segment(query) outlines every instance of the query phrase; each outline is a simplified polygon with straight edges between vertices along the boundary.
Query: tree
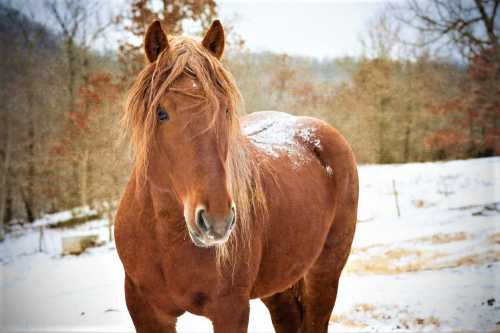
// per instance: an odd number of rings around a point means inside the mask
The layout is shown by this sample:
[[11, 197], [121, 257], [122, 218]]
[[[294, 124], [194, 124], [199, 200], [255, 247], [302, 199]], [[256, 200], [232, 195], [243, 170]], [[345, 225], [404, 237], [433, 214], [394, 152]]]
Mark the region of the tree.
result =
[[470, 80], [466, 81], [465, 89], [464, 93], [469, 92], [468, 102], [466, 106], [470, 126], [471, 144], [472, 153], [479, 156], [500, 155], [500, 62], [498, 56], [498, 52], [494, 48], [490, 48], [475, 56], [472, 60], [468, 70], [468, 76]]
[[[131, 38], [126, 40], [121, 42], [119, 49], [120, 55], [119, 59], [122, 66], [122, 79], [126, 85], [134, 78], [144, 65], [143, 44], [143, 39], [147, 28], [152, 21], [156, 20], [160, 20], [165, 31], [169, 34], [181, 34], [183, 31], [183, 23], [188, 20], [199, 22], [200, 26], [200, 31], [204, 31], [209, 27], [217, 13], [215, 0], [201, 0], [197, 1], [183, 0], [162, 0], [159, 8], [154, 8], [152, 0], [131, 0], [128, 14], [121, 15], [117, 17], [116, 23], [123, 26], [124, 30], [130, 34]], [[135, 43], [130, 41], [132, 39], [140, 41]]]
[[401, 46], [401, 27], [385, 12], [383, 12], [376, 16], [373, 21], [370, 22], [367, 29], [367, 36], [365, 39], [361, 38], [361, 43], [364, 49], [365, 55], [371, 58], [394, 58], [398, 47]]
[[91, 43], [95, 41], [111, 24], [111, 19], [103, 23], [99, 17], [101, 7], [97, 1], [60, 0], [45, 0], [44, 5], [58, 32], [62, 36], [68, 74], [68, 80], [66, 88], [68, 93], [68, 112], [72, 112], [75, 105], [75, 101], [76, 87], [79, 73], [81, 76], [81, 66], [86, 64], [88, 61], [85, 56], [85, 52], [89, 49]]
[[458, 68], [448, 64], [437, 62], [428, 57], [422, 56], [414, 60], [397, 60], [386, 58], [362, 59], [353, 73], [351, 81], [333, 89], [326, 103], [328, 112], [323, 115], [344, 133], [352, 144], [358, 160], [367, 163], [396, 163], [444, 158], [434, 152], [438, 149], [427, 141], [430, 135], [451, 124], [456, 124], [453, 112], [439, 114], [430, 112], [431, 105], [439, 105], [458, 96], [459, 90], [457, 77], [461, 75]]
[[46, 82], [50, 75], [45, 69], [51, 66], [57, 48], [54, 36], [43, 26], [34, 22], [18, 11], [4, 5], [0, 5], [0, 14], [1, 18], [0, 33], [2, 44], [9, 46], [1, 49], [3, 84], [5, 118], [6, 131], [3, 158], [4, 164], [2, 180], [5, 191], [2, 195], [2, 220], [11, 218], [12, 204], [12, 196], [20, 195], [24, 207], [25, 217], [30, 222], [35, 219], [38, 202], [36, 201], [38, 164], [41, 155], [38, 149], [45, 144], [44, 129], [44, 121], [36, 111], [48, 104], [48, 90], [42, 92], [39, 85], [35, 82], [34, 77]]
[[288, 55], [284, 54], [279, 57], [277, 63], [276, 70], [272, 72], [270, 81], [270, 85], [271, 91], [276, 91], [276, 104], [281, 104], [284, 96], [290, 88], [293, 80], [296, 74], [296, 70], [292, 69], [289, 63], [289, 59]]
[[498, 11], [500, 0], [460, 0], [452, 1], [432, 0], [426, 1], [408, 0], [406, 7], [396, 8], [396, 18], [405, 24], [421, 33], [422, 39], [417, 45], [433, 45], [439, 48], [450, 46], [464, 56], [469, 59], [491, 49], [498, 51], [498, 38], [500, 31], [500, 25]]
[[[82, 111], [78, 106], [78, 86], [87, 84], [89, 79], [91, 55], [90, 46], [110, 27], [112, 22], [111, 18], [102, 21], [100, 15], [102, 5], [97, 1], [59, 0], [45, 0], [44, 5], [52, 21], [63, 41], [63, 47], [67, 69], [67, 83], [65, 87], [68, 98], [67, 111], [70, 116]], [[73, 201], [73, 205], [88, 205], [87, 193], [89, 168], [88, 159], [86, 153], [91, 147], [82, 147], [82, 155], [77, 158], [71, 160], [72, 175], [76, 186], [71, 186]]]
[[79, 103], [75, 111], [68, 113], [65, 127], [51, 149], [51, 153], [69, 161], [78, 160], [86, 160], [83, 164], [86, 168], [80, 170], [80, 191], [82, 195], [82, 203], [92, 207], [112, 207], [119, 195], [118, 187], [124, 182], [124, 170], [127, 170], [126, 158], [116, 159], [114, 155], [123, 156], [125, 152], [117, 151], [114, 143], [119, 136], [117, 121], [120, 112], [115, 106], [122, 96], [120, 85], [114, 82], [112, 73], [104, 71], [95, 71], [89, 75], [88, 82], [80, 87], [78, 93]]
[[[499, 94], [500, 76], [499, 72], [500, 56], [499, 42], [500, 24], [498, 12], [500, 0], [463, 0], [451, 1], [431, 0], [424, 2], [409, 0], [405, 9], [399, 12], [398, 19], [408, 26], [416, 29], [421, 35], [422, 40], [421, 45], [432, 45], [438, 48], [449, 46], [463, 56], [468, 63], [468, 75], [462, 84], [462, 96], [457, 100], [447, 101], [444, 105], [455, 105], [462, 114], [460, 118], [461, 130], [461, 138], [466, 135], [465, 139], [461, 141], [465, 146], [469, 156], [480, 156], [497, 154], [499, 150], [495, 143], [498, 139], [500, 131], [499, 110]], [[446, 146], [456, 134], [456, 124], [451, 123], [439, 129], [435, 136], [430, 138], [428, 142]]]
[[[473, 57], [466, 73], [465, 78], [460, 81], [460, 95], [433, 106], [429, 109], [434, 116], [434, 122], [439, 124], [435, 132], [426, 139], [426, 145], [430, 148], [437, 150], [441, 157], [453, 157], [460, 153], [464, 156], [471, 156], [475, 157], [496, 155], [500, 154], [500, 126], [499, 122], [500, 108], [500, 63], [496, 61], [493, 50], [488, 50], [481, 54]], [[449, 118], [448, 123], [440, 120], [444, 117]]]

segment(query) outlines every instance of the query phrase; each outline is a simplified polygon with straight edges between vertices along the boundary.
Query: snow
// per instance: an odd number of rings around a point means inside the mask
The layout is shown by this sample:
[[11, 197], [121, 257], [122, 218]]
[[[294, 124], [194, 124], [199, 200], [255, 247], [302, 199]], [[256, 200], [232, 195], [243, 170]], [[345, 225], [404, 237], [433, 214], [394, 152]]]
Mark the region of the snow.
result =
[[[500, 329], [500, 288], [497, 279], [500, 273], [500, 193], [496, 186], [500, 179], [500, 157], [473, 160], [397, 165], [368, 165], [360, 167], [360, 204], [358, 224], [352, 252], [341, 280], [339, 292], [330, 327], [330, 332], [415, 331], [492, 331]], [[108, 239], [107, 220], [95, 220], [71, 229], [44, 228], [42, 254], [37, 251], [40, 237], [39, 228], [18, 228], [7, 234], [7, 239], [0, 246], [0, 332], [81, 332], [85, 331], [108, 332], [132, 332], [133, 326], [124, 303], [123, 282], [124, 273], [112, 242], [90, 250], [79, 256], [60, 256], [60, 237], [78, 234], [97, 233], [102, 241]], [[259, 300], [251, 300], [250, 332], [272, 332], [271, 320], [265, 307]], [[186, 314], [179, 318], [178, 332], [211, 332], [212, 328], [208, 319]], [[396, 189], [401, 214], [398, 218], [393, 183]], [[44, 221], [57, 219], [68, 212], [53, 216], [47, 216]], [[38, 226], [48, 223], [39, 221]]]
[[73, 218], [76, 218], [90, 216], [98, 214], [96, 210], [91, 209], [88, 207], [80, 207], [75, 209], [67, 211], [60, 212], [53, 214], [49, 214], [35, 221], [32, 225], [33, 227], [46, 226], [53, 225], [62, 222], [67, 221]]
[[275, 111], [266, 111], [250, 122], [245, 122], [242, 127], [243, 134], [247, 136], [257, 149], [273, 159], [277, 159], [281, 157], [286, 156], [290, 159], [295, 167], [303, 165], [309, 161], [305, 153], [304, 142], [314, 145], [316, 148], [321, 149], [321, 142], [316, 136], [313, 128], [301, 128], [301, 118], [296, 117], [289, 114]]
[[[61, 238], [66, 237], [93, 234], [97, 235], [101, 241], [109, 240], [108, 220], [103, 219], [99, 220], [94, 220], [77, 226], [72, 228], [43, 228], [43, 233], [41, 238], [40, 231], [40, 226], [46, 226], [45, 222], [38, 225], [37, 221], [33, 223], [33, 227], [29, 226], [17, 227], [7, 235], [7, 241], [0, 244], [0, 263], [6, 264], [14, 262], [20, 257], [33, 255], [39, 252], [40, 246], [45, 254], [52, 256], [59, 255], [62, 251]], [[57, 217], [70, 216], [71, 212], [62, 212], [42, 218], [42, 222], [49, 221], [59, 221]]]
[[329, 177], [333, 176], [333, 169], [329, 166], [327, 165], [325, 168], [326, 171], [328, 176], [331, 176]]

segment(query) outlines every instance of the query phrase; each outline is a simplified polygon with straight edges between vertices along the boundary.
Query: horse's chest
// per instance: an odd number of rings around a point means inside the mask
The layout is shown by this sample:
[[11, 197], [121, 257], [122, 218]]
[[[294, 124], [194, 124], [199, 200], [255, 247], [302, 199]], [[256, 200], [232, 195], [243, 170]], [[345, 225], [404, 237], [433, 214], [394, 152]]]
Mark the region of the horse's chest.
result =
[[196, 271], [196, 269], [185, 267], [174, 262], [166, 263], [161, 263], [163, 264], [143, 266], [141, 270], [132, 270], [128, 273], [132, 278], [137, 286], [141, 289], [143, 294], [152, 305], [158, 309], [169, 309], [174, 307], [182, 311], [188, 311], [195, 314], [202, 315], [206, 315], [207, 309], [215, 298], [213, 290], [217, 284], [214, 278], [209, 273]]
[[198, 249], [189, 243], [181, 244], [174, 249], [161, 245], [173, 243], [167, 241], [158, 243], [141, 241], [129, 236], [126, 246], [121, 246], [124, 242], [118, 242], [118, 248], [127, 275], [140, 290], [145, 297], [158, 309], [175, 307], [180, 310], [202, 315], [206, 312], [206, 308], [214, 300], [213, 289], [217, 284], [217, 276], [214, 262], [213, 269], [207, 269], [207, 263], [214, 260], [205, 249]]
[[195, 254], [189, 252], [184, 255], [166, 259], [162, 263], [161, 268], [163, 280], [163, 292], [167, 294], [177, 306], [183, 310], [200, 315], [207, 315], [210, 309], [216, 301], [221, 282], [216, 270], [214, 261], [213, 265], [207, 264], [213, 261], [212, 256], [197, 253], [204, 249], [193, 249]]

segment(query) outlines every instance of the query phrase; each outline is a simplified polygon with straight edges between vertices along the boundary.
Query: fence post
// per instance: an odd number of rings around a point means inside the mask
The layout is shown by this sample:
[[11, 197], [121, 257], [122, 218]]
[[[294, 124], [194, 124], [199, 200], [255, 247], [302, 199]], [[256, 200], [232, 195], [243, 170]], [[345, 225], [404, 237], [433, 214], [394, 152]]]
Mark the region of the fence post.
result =
[[397, 215], [399, 219], [401, 217], [400, 210], [398, 194], [396, 186], [396, 182], [393, 178], [392, 183], [393, 188], [393, 192], [395, 199], [395, 203], [397, 211]]
[[39, 252], [43, 252], [44, 235], [44, 228], [45, 227], [41, 226], [39, 228], [39, 249], [38, 247]]
[[108, 241], [111, 242], [112, 242], [114, 237], [113, 236], [113, 215], [110, 210], [107, 215], [108, 217], [108, 232], [109, 236]]

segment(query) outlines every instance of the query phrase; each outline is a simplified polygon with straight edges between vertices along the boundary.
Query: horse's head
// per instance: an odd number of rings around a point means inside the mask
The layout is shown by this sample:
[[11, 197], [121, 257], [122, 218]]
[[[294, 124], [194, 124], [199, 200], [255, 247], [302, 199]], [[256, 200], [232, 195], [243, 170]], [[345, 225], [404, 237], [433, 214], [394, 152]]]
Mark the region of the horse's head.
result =
[[239, 93], [230, 74], [224, 69], [220, 61], [224, 47], [224, 31], [219, 21], [214, 22], [201, 42], [185, 37], [168, 37], [156, 20], [148, 29], [145, 38], [145, 50], [148, 63], [137, 79], [129, 97], [126, 121], [133, 131], [133, 139], [136, 145], [138, 169], [142, 169], [148, 180], [155, 186], [164, 186], [173, 191], [183, 206], [185, 219], [190, 236], [195, 245], [205, 247], [223, 243], [227, 240], [234, 226], [236, 217], [236, 207], [231, 194], [230, 175], [228, 163], [229, 145], [237, 127], [236, 107], [239, 101]]

